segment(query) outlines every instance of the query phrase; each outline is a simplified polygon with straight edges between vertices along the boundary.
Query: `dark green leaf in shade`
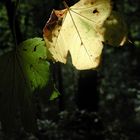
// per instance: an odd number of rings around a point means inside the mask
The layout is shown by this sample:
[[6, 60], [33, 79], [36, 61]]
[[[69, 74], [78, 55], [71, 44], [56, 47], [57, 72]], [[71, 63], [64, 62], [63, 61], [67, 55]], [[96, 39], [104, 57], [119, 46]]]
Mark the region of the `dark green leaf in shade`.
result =
[[35, 114], [34, 109], [33, 100], [32, 96], [35, 91], [44, 88], [48, 83], [50, 75], [49, 68], [49, 63], [46, 59], [46, 53], [47, 55], [45, 44], [42, 38], [32, 38], [34, 39], [29, 39], [20, 44], [16, 50], [13, 50], [1, 56], [0, 57], [0, 119], [2, 123], [2, 127], [6, 130], [8, 131], [13, 130], [14, 126], [16, 126], [17, 119], [17, 115], [19, 115], [20, 114], [23, 125], [28, 131], [36, 131]]

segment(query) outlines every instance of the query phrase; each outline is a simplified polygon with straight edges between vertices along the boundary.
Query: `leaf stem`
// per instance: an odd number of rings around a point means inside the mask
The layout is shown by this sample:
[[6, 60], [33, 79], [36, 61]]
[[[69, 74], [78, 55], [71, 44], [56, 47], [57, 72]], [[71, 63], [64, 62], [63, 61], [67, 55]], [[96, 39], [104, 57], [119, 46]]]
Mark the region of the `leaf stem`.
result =
[[22, 41], [22, 37], [19, 25], [18, 20], [16, 16], [18, 7], [20, 2], [20, 0], [16, 0], [16, 2], [14, 2], [11, 0], [5, 0], [5, 5], [7, 12], [8, 19], [9, 23], [9, 26], [11, 30], [13, 37], [14, 42], [15, 44], [15, 48], [16, 48], [18, 44]]
[[20, 0], [16, 0], [14, 12], [13, 17], [13, 35], [15, 43], [15, 47], [16, 45], [15, 49], [17, 49], [18, 44], [16, 30], [16, 16], [18, 8], [18, 6], [20, 2]]

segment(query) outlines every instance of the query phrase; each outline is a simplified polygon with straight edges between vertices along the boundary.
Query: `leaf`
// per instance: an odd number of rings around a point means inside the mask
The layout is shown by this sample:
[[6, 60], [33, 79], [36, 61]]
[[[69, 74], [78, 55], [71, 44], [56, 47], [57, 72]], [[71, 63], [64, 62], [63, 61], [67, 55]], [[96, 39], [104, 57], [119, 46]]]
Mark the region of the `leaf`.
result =
[[102, 42], [104, 39], [103, 40], [103, 35], [101, 34], [100, 29], [103, 25], [105, 21], [109, 16], [111, 12], [111, 7], [110, 0], [81, 0], [73, 6], [69, 7], [68, 7], [66, 3], [64, 2], [66, 9], [62, 10], [53, 10], [51, 15], [43, 30], [44, 35], [43, 35], [49, 51], [51, 52], [52, 56], [55, 61], [59, 61], [66, 64], [68, 52], [70, 52], [72, 60], [72, 62], [75, 67], [80, 70], [87, 69], [93, 69], [95, 68], [99, 65], [100, 59], [101, 54], [103, 46]]
[[35, 39], [30, 39], [22, 43], [19, 47], [19, 56], [21, 56], [22, 57], [18, 57], [20, 62], [21, 62], [22, 66], [23, 72], [26, 76], [26, 81], [29, 86], [30, 90], [33, 91], [38, 88], [40, 89], [46, 86], [47, 81], [48, 83], [49, 73], [49, 64], [47, 60], [46, 62], [46, 49], [44, 41], [42, 41], [42, 38], [33, 38]]
[[51, 101], [57, 98], [58, 98], [58, 97], [60, 94], [56, 88], [54, 86], [54, 89], [50, 97], [50, 99]]
[[110, 16], [108, 17], [103, 26], [101, 29], [104, 35], [104, 41], [108, 44], [114, 46], [120, 46], [124, 45], [125, 41], [126, 43], [127, 37], [127, 27], [125, 22], [119, 13], [115, 11], [112, 11]]
[[24, 123], [22, 124], [26, 127], [25, 129], [32, 131], [36, 129], [35, 116], [34, 111], [34, 107], [32, 101], [32, 96], [33, 94], [36, 90], [44, 88], [47, 84], [49, 79], [50, 72], [49, 71], [49, 64], [46, 60], [46, 51], [45, 42], [41, 40], [43, 39], [41, 38], [32, 38], [34, 39], [29, 39], [20, 44], [16, 50], [13, 50], [1, 56], [0, 57], [0, 78], [1, 76], [0, 85], [0, 120], [2, 121], [3, 127], [6, 127], [7, 131], [11, 130], [15, 126], [17, 119], [16, 117], [19, 109], [21, 110], [20, 115]]

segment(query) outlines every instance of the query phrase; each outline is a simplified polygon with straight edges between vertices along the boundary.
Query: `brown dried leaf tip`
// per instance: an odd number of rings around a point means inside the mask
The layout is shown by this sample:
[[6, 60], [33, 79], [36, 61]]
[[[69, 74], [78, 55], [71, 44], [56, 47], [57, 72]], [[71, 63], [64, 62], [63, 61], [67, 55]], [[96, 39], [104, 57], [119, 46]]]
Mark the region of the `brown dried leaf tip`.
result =
[[61, 26], [62, 26], [62, 22], [63, 18], [66, 14], [67, 10], [65, 9], [63, 10], [53, 10], [48, 21], [47, 22], [44, 28], [43, 29], [43, 34], [44, 38], [46, 38], [51, 41], [52, 39], [52, 33], [56, 26], [56, 25]]

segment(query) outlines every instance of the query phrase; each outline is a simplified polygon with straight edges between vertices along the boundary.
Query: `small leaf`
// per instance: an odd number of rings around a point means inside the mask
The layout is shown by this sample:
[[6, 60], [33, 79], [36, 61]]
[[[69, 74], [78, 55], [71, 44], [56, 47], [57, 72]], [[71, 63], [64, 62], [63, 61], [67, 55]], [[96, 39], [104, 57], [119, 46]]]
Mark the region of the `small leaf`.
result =
[[55, 87], [50, 97], [50, 99], [51, 101], [59, 97], [60, 93], [59, 92]]

